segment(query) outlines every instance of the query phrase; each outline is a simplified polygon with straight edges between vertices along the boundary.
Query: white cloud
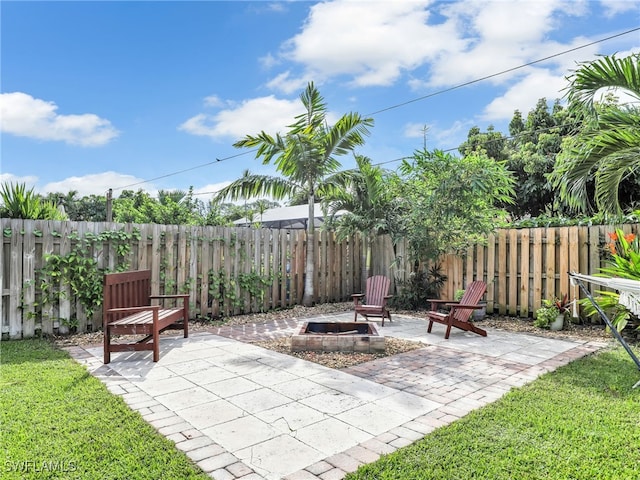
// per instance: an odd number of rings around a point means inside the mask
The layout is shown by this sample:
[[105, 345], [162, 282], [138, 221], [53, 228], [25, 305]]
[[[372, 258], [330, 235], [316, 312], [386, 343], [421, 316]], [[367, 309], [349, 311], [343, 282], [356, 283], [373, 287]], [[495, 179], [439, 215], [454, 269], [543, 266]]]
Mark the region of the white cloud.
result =
[[41, 193], [56, 192], [68, 192], [72, 190], [77, 191], [79, 197], [90, 195], [105, 195], [109, 188], [114, 189], [113, 197], [118, 197], [121, 191], [121, 187], [127, 187], [127, 189], [136, 191], [141, 188], [153, 195], [157, 194], [157, 189], [152, 185], [148, 183], [141, 184], [129, 187], [128, 185], [136, 184], [145, 180], [133, 176], [110, 171], [100, 173], [69, 177], [63, 180], [56, 182], [51, 182], [38, 189]]
[[0, 183], [26, 184], [25, 185], [28, 189], [36, 186], [39, 177], [33, 175], [23, 176], [17, 176], [13, 174], [7, 173], [0, 173]]
[[[455, 85], [515, 67], [542, 57], [547, 52], [554, 53], [563, 50], [563, 46], [548, 41], [549, 32], [562, 27], [559, 17], [587, 15], [589, 5], [588, 1], [541, 0], [501, 1], [479, 2], [475, 0], [436, 3], [429, 1], [391, 2], [363, 2], [342, 0], [319, 3], [312, 6], [301, 32], [283, 43], [279, 57], [300, 66], [303, 72], [295, 72], [291, 67], [285, 72], [280, 72], [268, 83], [268, 87], [290, 93], [311, 77], [319, 84], [333, 77], [347, 76], [355, 86], [389, 86], [408, 73], [413, 76], [412, 87], [419, 88]], [[505, 82], [510, 76], [504, 75], [493, 81]], [[275, 63], [270, 55], [270, 66]]]
[[[471, 81], [512, 69], [517, 69], [512, 72], [493, 77], [489, 80], [495, 84], [502, 84], [521, 74], [521, 70], [516, 68], [527, 63], [562, 52], [580, 44], [574, 40], [571, 45], [565, 45], [549, 40], [549, 32], [562, 27], [558, 19], [563, 15], [583, 15], [587, 13], [586, 2], [544, 1], [481, 2], [467, 0], [445, 5], [443, 12], [457, 27], [458, 34], [467, 40], [467, 48], [459, 49], [445, 49], [440, 52], [436, 61], [432, 63], [429, 76], [413, 83], [413, 87], [445, 87]], [[544, 65], [547, 69], [551, 65], [559, 69], [566, 61], [563, 55], [546, 61]]]
[[118, 136], [119, 132], [114, 128], [108, 120], [101, 118], [92, 113], [63, 115], [57, 113], [58, 107], [55, 103], [35, 98], [22, 92], [0, 93], [0, 114], [2, 131], [13, 135], [48, 141], [62, 141], [72, 145], [77, 145], [85, 147], [101, 146]]
[[208, 107], [220, 107], [224, 105], [224, 102], [216, 95], [211, 95], [204, 98], [204, 105]]
[[269, 96], [245, 100], [241, 104], [224, 109], [214, 114], [201, 113], [189, 119], [179, 126], [178, 129], [194, 135], [206, 136], [216, 139], [229, 139], [238, 140], [249, 134], [253, 135], [263, 131], [273, 135], [278, 132], [284, 132], [287, 126], [293, 123], [294, 117], [303, 112], [303, 107], [298, 100], [277, 99], [274, 95]]
[[508, 120], [512, 118], [516, 108], [525, 114], [534, 107], [539, 99], [544, 97], [551, 102], [562, 96], [561, 90], [568, 84], [562, 75], [555, 75], [546, 70], [536, 69], [526, 76], [520, 81], [511, 86], [502, 96], [496, 98], [486, 107], [482, 116], [486, 120], [490, 121], [499, 120]]
[[212, 199], [215, 194], [225, 187], [232, 183], [231, 181], [227, 181], [210, 184], [208, 184], [198, 188], [194, 188], [193, 192], [196, 197], [206, 203]]
[[403, 130], [404, 132], [404, 137], [409, 138], [424, 138], [426, 134], [427, 138], [432, 128], [432, 125], [423, 124], [417, 123], [406, 123]]
[[[431, 13], [425, 8], [432, 2], [426, 1], [396, 2], [357, 2], [340, 0], [331, 2], [323, 2], [312, 6], [302, 32], [285, 42], [280, 53], [283, 58], [301, 64], [305, 71], [299, 76], [320, 82], [330, 77], [345, 75], [353, 77], [352, 83], [357, 86], [390, 85], [405, 71], [413, 70], [432, 58], [444, 49], [461, 49], [465, 42], [457, 38], [454, 25], [449, 22], [427, 25]], [[281, 82], [276, 81], [271, 83], [278, 86]]]
[[304, 88], [308, 81], [307, 77], [293, 77], [290, 71], [286, 71], [279, 74], [271, 80], [267, 82], [266, 86], [271, 89], [280, 91], [287, 94], [302, 90]]
[[605, 16], [609, 18], [613, 17], [621, 13], [628, 12], [636, 12], [636, 19], [638, 15], [638, 4], [636, 0], [601, 0], [600, 2], [604, 8]]

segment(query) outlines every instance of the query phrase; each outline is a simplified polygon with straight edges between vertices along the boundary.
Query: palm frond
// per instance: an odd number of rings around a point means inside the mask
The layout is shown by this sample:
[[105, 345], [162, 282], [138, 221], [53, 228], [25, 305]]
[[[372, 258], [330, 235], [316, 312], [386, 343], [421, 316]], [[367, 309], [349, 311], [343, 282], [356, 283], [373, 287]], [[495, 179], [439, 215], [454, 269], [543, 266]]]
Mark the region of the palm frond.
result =
[[282, 200], [294, 194], [300, 187], [284, 178], [265, 175], [256, 175], [246, 171], [243, 176], [218, 192], [213, 201], [220, 203], [225, 200], [236, 201], [240, 199], [249, 199], [254, 198], [269, 197], [275, 200]]
[[574, 74], [567, 78], [570, 82], [568, 98], [570, 104], [579, 104], [593, 110], [597, 91], [603, 88], [619, 88], [624, 90], [629, 94], [640, 100], [640, 66], [639, 62], [640, 54], [632, 54], [623, 58], [618, 58], [614, 55], [602, 57], [595, 61], [581, 64]]

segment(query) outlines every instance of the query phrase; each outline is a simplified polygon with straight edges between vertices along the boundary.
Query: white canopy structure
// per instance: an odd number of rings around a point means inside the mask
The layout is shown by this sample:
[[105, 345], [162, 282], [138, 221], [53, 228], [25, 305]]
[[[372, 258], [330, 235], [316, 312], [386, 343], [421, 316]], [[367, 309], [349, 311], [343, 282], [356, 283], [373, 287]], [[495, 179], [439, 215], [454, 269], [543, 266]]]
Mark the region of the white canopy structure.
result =
[[[591, 275], [586, 275], [573, 272], [569, 272], [571, 279], [571, 283], [580, 287], [583, 293], [587, 296], [616, 338], [626, 351], [640, 370], [640, 361], [621, 335], [584, 285], [583, 281], [611, 288], [616, 290], [620, 293], [619, 303], [627, 308], [637, 316], [640, 311], [640, 281], [628, 279], [612, 277], [603, 277]], [[636, 388], [640, 385], [639, 381], [631, 388]]]
[[[251, 226], [255, 224], [259, 224], [264, 228], [291, 229], [306, 229], [308, 223], [309, 205], [301, 205], [281, 207], [266, 210], [262, 215], [256, 214], [253, 219], [243, 218], [237, 220], [233, 222], [236, 226]], [[314, 223], [315, 228], [323, 225], [325, 220], [321, 203], [316, 203], [314, 207], [315, 216]], [[343, 215], [345, 211], [338, 211], [335, 216]]]
[[627, 308], [636, 315], [640, 315], [640, 281], [614, 277], [603, 277], [590, 275], [586, 275], [572, 272], [571, 275], [572, 279], [576, 279], [583, 280], [590, 283], [614, 289], [620, 293], [619, 303]]

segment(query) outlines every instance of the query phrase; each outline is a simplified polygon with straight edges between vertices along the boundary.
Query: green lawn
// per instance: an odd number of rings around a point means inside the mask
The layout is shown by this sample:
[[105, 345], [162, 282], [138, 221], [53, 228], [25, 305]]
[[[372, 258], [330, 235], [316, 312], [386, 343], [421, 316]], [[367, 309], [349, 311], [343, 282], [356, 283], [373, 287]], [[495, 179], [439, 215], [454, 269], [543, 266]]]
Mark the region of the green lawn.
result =
[[0, 478], [5, 479], [129, 479], [173, 479], [209, 478], [185, 455], [128, 407], [121, 398], [111, 394], [101, 382], [89, 374], [86, 369], [72, 360], [66, 352], [56, 349], [46, 340], [1, 341], [0, 348], [0, 446], [1, 451]]
[[640, 388], [630, 389], [640, 378], [640, 372], [624, 350], [620, 348], [582, 359], [543, 376], [528, 386], [512, 391], [500, 400], [432, 433], [416, 443], [381, 458], [375, 463], [363, 466], [356, 472], [347, 476], [345, 480], [500, 479], [571, 479], [584, 480], [601, 479], [622, 480], [640, 479]]

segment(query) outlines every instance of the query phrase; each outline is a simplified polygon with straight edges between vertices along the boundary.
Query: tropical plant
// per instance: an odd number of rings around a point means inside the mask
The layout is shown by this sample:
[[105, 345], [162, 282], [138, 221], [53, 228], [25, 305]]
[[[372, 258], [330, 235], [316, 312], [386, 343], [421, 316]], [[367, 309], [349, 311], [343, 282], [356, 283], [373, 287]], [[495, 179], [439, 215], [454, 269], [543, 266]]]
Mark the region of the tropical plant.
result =
[[362, 262], [363, 278], [368, 278], [371, 255], [372, 244], [376, 236], [388, 232], [387, 218], [389, 210], [389, 199], [386, 182], [387, 172], [379, 166], [373, 166], [369, 157], [355, 154], [356, 168], [339, 172], [327, 180], [340, 188], [335, 189], [323, 199], [323, 203], [326, 207], [328, 212], [326, 227], [335, 229], [337, 238], [341, 240], [357, 233], [363, 236], [365, 243]]
[[27, 189], [25, 183], [3, 183], [0, 192], [0, 197], [2, 201], [0, 208], [0, 216], [7, 218], [30, 219], [66, 220], [67, 216], [61, 211], [57, 207], [53, 202], [44, 200], [34, 192], [33, 188]]
[[[608, 276], [636, 280], [640, 280], [640, 240], [634, 233], [625, 234], [621, 229], [617, 229], [608, 235], [610, 240], [607, 244], [609, 256], [606, 267], [600, 268], [600, 274]], [[611, 316], [611, 321], [617, 330], [622, 330], [629, 324], [636, 325], [640, 330], [640, 320], [625, 307], [619, 303], [619, 293], [611, 291], [598, 291], [598, 296], [595, 300], [601, 308]], [[587, 315], [593, 315], [597, 313], [595, 306], [587, 299], [582, 299], [581, 302]]]
[[[626, 179], [637, 176], [640, 169], [640, 109], [637, 103], [640, 99], [640, 54], [635, 53], [620, 59], [614, 55], [602, 57], [592, 62], [580, 64], [579, 68], [568, 78], [570, 82], [567, 96], [571, 109], [586, 108], [592, 119], [577, 136], [563, 147], [563, 155], [559, 157], [551, 178], [555, 186], [560, 189], [560, 196], [573, 207], [583, 210], [590, 209], [589, 200], [592, 192], [587, 188], [590, 179], [595, 178], [595, 205], [598, 210], [608, 213], [618, 214], [622, 211], [619, 196], [621, 183]], [[597, 102], [597, 95], [604, 89], [617, 89], [636, 101], [623, 104]]]
[[398, 287], [398, 292], [390, 301], [390, 306], [400, 309], [416, 310], [429, 305], [429, 299], [435, 298], [439, 298], [441, 290], [447, 280], [447, 276], [442, 271], [440, 264], [434, 264], [427, 270], [417, 270], [412, 272], [406, 280], [395, 279]]
[[225, 199], [233, 200], [265, 197], [270, 197], [276, 200], [284, 200], [302, 192], [306, 195], [309, 207], [307, 230], [306, 272], [304, 285], [303, 304], [310, 307], [315, 297], [313, 286], [315, 241], [314, 208], [317, 195], [322, 196], [337, 187], [326, 181], [329, 176], [339, 171], [341, 165], [337, 157], [345, 154], [364, 143], [364, 139], [373, 123], [372, 118], [363, 118], [360, 114], [351, 112], [340, 117], [334, 125], [329, 126], [327, 122], [327, 107], [323, 98], [311, 81], [300, 97], [306, 112], [295, 117], [296, 122], [289, 126], [289, 131], [283, 135], [279, 133], [273, 136], [263, 131], [256, 135], [248, 135], [233, 145], [239, 148], [256, 148], [256, 158], [263, 158], [263, 164], [269, 164], [273, 161], [279, 176], [257, 175], [247, 171], [242, 177], [220, 191], [216, 197], [218, 201]]

